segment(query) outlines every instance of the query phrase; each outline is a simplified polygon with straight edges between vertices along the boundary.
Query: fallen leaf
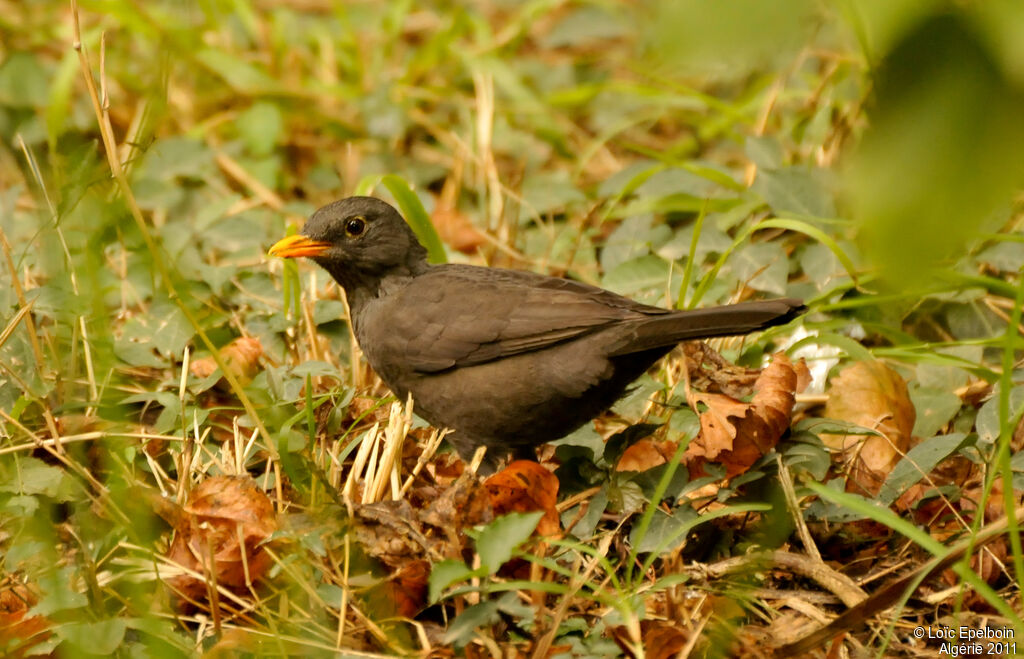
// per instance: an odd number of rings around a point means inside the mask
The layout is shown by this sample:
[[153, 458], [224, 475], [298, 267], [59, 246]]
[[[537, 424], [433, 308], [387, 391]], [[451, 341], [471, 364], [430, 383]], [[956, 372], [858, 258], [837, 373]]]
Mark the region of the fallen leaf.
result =
[[525, 460], [515, 460], [501, 471], [489, 477], [485, 482], [495, 516], [516, 512], [544, 511], [544, 515], [537, 526], [536, 534], [543, 536], [559, 535], [561, 530], [559, 516], [556, 507], [559, 483], [556, 476], [536, 462]]
[[801, 361], [794, 365], [783, 353], [778, 353], [758, 377], [753, 386], [755, 394], [750, 403], [744, 403], [724, 394], [704, 393], [693, 394], [694, 400], [705, 405], [708, 409], [700, 415], [701, 431], [688, 447], [683, 460], [688, 465], [692, 478], [704, 474], [703, 465], [712, 461], [722, 464], [726, 470], [726, 476], [731, 478], [744, 472], [775, 446], [782, 435], [788, 428], [797, 390], [801, 379], [807, 379], [799, 373], [807, 368]]
[[[688, 639], [688, 635], [682, 626], [668, 621], [658, 620], [642, 620], [640, 624], [640, 636], [644, 652], [643, 656], [647, 659], [671, 659], [677, 656], [686, 644]], [[638, 657], [627, 626], [618, 626], [609, 630], [613, 639], [627, 657]]]
[[39, 615], [25, 618], [26, 613], [37, 603], [38, 597], [25, 585], [17, 583], [0, 589], [0, 648], [9, 651], [3, 656], [15, 658], [33, 654], [31, 650], [32, 646], [46, 639], [50, 634], [51, 620]]
[[428, 549], [425, 535], [417, 513], [405, 499], [394, 501], [384, 501], [359, 505], [354, 510], [356, 523], [354, 527], [356, 538], [369, 555], [381, 561], [384, 565], [393, 570], [400, 568], [411, 560], [417, 559], [425, 555]]
[[848, 475], [847, 490], [876, 496], [894, 466], [912, 446], [911, 434], [917, 415], [908, 393], [906, 382], [894, 371], [880, 361], [862, 361], [847, 367], [831, 382], [825, 412], [826, 416], [877, 431], [881, 436], [822, 434], [822, 441], [832, 449], [840, 452]]
[[168, 585], [186, 601], [202, 601], [208, 593], [208, 583], [241, 591], [262, 578], [271, 566], [271, 558], [261, 545], [278, 527], [272, 503], [251, 478], [242, 476], [215, 476], [204, 481], [192, 491], [189, 501], [184, 507], [187, 525], [178, 528], [167, 555], [170, 561], [203, 575], [206, 579], [198, 579], [188, 574], [177, 575], [167, 580]]
[[761, 370], [742, 367], [728, 361], [703, 341], [688, 341], [683, 343], [683, 353], [685, 357], [691, 387], [703, 392], [723, 393], [734, 398], [741, 398], [750, 394]]
[[475, 253], [479, 247], [487, 243], [484, 236], [468, 217], [455, 208], [438, 204], [431, 216], [431, 220], [440, 237], [445, 244], [458, 251], [469, 254]]
[[[241, 385], [247, 385], [260, 370], [260, 359], [263, 354], [262, 346], [258, 338], [252, 337], [239, 337], [222, 347], [218, 352], [228, 371], [238, 380]], [[213, 374], [218, 368], [216, 362], [213, 357], [209, 356], [192, 360], [189, 365], [189, 371], [198, 378], [206, 378]], [[227, 388], [227, 380], [222, 378], [215, 386], [221, 389]]]
[[495, 516], [491, 503], [491, 498], [486, 488], [482, 486], [466, 471], [420, 514], [423, 522], [442, 530], [447, 534], [455, 553], [445, 553], [446, 556], [458, 555], [462, 544], [461, 529], [491, 522]]
[[408, 618], [414, 617], [427, 603], [428, 582], [431, 566], [427, 560], [416, 560], [399, 567], [391, 577], [371, 589], [367, 596], [369, 610], [375, 614], [375, 618], [388, 618], [396, 616]]
[[657, 440], [650, 438], [644, 438], [629, 446], [623, 453], [616, 465], [615, 470], [621, 472], [641, 472], [666, 463], [671, 459], [678, 447], [678, 443], [670, 440]]

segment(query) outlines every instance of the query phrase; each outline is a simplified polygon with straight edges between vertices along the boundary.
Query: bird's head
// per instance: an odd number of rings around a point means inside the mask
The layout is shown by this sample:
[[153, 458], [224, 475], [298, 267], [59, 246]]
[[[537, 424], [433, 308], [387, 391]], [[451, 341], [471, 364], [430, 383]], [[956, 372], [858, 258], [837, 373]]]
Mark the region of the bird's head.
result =
[[425, 266], [426, 252], [398, 211], [386, 202], [371, 197], [355, 196], [330, 203], [316, 211], [303, 226], [301, 233], [280, 240], [270, 248], [269, 255], [286, 258], [309, 257], [323, 267], [347, 288], [348, 280], [383, 276], [389, 273], [412, 274]]

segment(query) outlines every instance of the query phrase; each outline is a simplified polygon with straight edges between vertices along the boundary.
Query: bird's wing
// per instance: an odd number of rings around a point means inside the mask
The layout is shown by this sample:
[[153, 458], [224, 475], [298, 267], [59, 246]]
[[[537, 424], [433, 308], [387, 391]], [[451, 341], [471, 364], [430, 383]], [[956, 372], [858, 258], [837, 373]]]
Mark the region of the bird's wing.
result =
[[[453, 265], [433, 268], [393, 295], [387, 303], [387, 343], [390, 356], [419, 372], [427, 373], [480, 364], [521, 353], [539, 350], [585, 335], [624, 320], [668, 313], [582, 283], [514, 271]], [[380, 314], [374, 322], [382, 323], [385, 314]]]

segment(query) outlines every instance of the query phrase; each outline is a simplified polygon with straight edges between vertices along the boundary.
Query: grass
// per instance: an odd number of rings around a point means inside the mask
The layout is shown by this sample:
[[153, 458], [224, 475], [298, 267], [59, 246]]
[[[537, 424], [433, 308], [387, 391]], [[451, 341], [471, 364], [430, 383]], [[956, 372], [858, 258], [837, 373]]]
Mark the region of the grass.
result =
[[[921, 7], [866, 8], [852, 3], [745, 3], [735, 16], [691, 2], [397, 3], [296, 1], [23, 3], [0, 0], [0, 543], [0, 646], [8, 652], [177, 656], [214, 652], [275, 656], [526, 653], [535, 656], [657, 656], [661, 647], [703, 656], [766, 653], [765, 637], [788, 642], [848, 609], [870, 627], [843, 629], [842, 644], [880, 654], [941, 653], [940, 643], [913, 644], [912, 625], [979, 627], [976, 615], [998, 612], [997, 626], [1023, 632], [1019, 589], [1024, 563], [1018, 532], [1024, 243], [1019, 202], [1021, 130], [1015, 118], [1024, 65], [1011, 35], [1024, 16], [1011, 2], [945, 12]], [[471, 262], [572, 276], [663, 307], [705, 306], [753, 297], [800, 296], [812, 306], [796, 344], [781, 330], [715, 344], [734, 362], [759, 367], [775, 349], [806, 355], [820, 388], [798, 397], [797, 417], [776, 450], [732, 480], [661, 467], [639, 474], [614, 470], [621, 451], [647, 433], [681, 451], [700, 425], [684, 399], [683, 362], [674, 356], [649, 374], [611, 413], [541, 455], [556, 472], [562, 538], [531, 539], [534, 517], [481, 517], [438, 433], [410, 416], [360, 361], [339, 292], [320, 271], [264, 257], [266, 249], [321, 204], [359, 190], [395, 199], [437, 261]], [[200, 555], [192, 566], [172, 557], [175, 540], [196, 532], [190, 519], [218, 525], [190, 496], [217, 476], [248, 475], [274, 511], [261, 530], [227, 524], [226, 536], [202, 536], [239, 560], [229, 568]], [[851, 392], [835, 385], [844, 367], [879, 361], [910, 386], [868, 406], [877, 418], [827, 418]], [[909, 426], [874, 478], [884, 483], [888, 508], [865, 505], [855, 452], [869, 460], [890, 419]], [[896, 615], [829, 599], [833, 572], [866, 594], [898, 591]], [[789, 554], [774, 569], [728, 567], [753, 550]], [[191, 573], [200, 587], [183, 606], [181, 578]]]

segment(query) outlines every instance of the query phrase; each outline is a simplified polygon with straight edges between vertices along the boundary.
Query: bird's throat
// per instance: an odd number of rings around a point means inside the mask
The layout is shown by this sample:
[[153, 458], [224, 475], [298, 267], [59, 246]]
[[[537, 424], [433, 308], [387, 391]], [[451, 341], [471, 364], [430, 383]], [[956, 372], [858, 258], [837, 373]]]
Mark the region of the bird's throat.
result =
[[373, 300], [405, 286], [417, 274], [413, 268], [401, 267], [391, 267], [383, 272], [375, 272], [370, 270], [353, 268], [346, 265], [333, 262], [323, 262], [317, 261], [345, 291], [349, 307], [354, 314], [369, 302]]

